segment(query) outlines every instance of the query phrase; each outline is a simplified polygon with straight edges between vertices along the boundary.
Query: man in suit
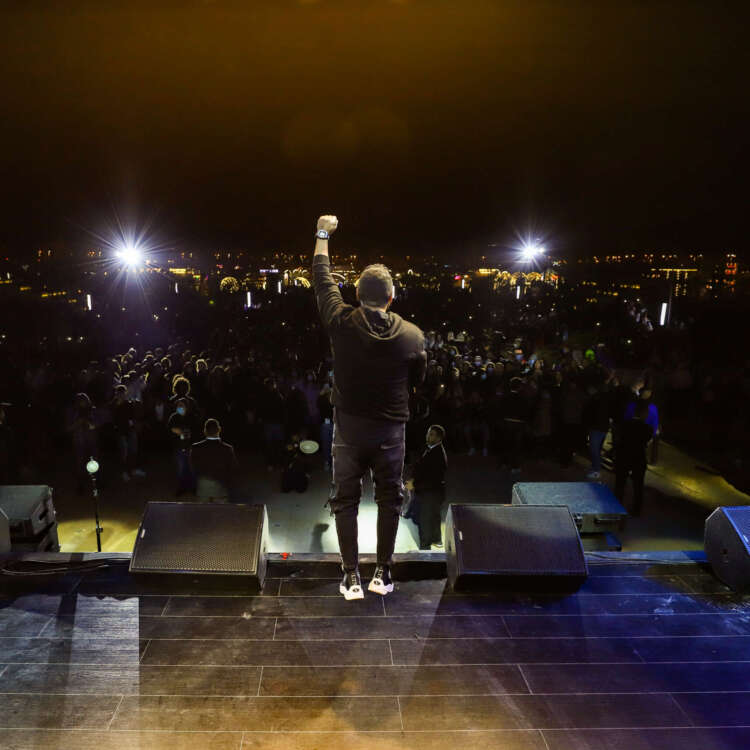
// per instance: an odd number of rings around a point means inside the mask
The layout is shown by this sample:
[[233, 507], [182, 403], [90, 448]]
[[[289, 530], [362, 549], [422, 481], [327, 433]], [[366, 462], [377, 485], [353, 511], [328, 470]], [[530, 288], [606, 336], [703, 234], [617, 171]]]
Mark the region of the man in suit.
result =
[[196, 495], [201, 499], [207, 499], [211, 501], [225, 502], [229, 498], [236, 474], [237, 462], [233, 447], [221, 440], [221, 428], [219, 422], [215, 419], [210, 418], [205, 421], [204, 428], [205, 439], [192, 445], [190, 458], [193, 474], [197, 479]]
[[441, 507], [445, 497], [445, 476], [447, 468], [447, 458], [443, 443], [445, 431], [441, 425], [432, 425], [427, 432], [426, 441], [427, 445], [425, 451], [415, 464], [413, 478], [407, 482], [407, 488], [415, 492], [416, 512], [412, 511], [419, 527], [420, 549], [429, 550], [433, 544], [436, 548], [442, 548], [441, 525]]
[[653, 426], [649, 421], [649, 403], [640, 399], [636, 404], [632, 418], [623, 422], [620, 439], [615, 457], [615, 472], [616, 476], [615, 495], [621, 503], [625, 504], [625, 488], [628, 476], [632, 479], [633, 489], [633, 497], [630, 513], [635, 516], [640, 515], [643, 502], [644, 482], [647, 465], [647, 447], [654, 434]]

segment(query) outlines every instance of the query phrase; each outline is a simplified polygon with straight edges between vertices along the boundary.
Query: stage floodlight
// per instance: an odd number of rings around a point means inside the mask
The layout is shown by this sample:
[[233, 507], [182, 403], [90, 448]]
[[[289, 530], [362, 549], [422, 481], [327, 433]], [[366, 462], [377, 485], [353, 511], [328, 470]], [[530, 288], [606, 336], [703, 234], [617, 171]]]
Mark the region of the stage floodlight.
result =
[[126, 245], [117, 251], [116, 255], [127, 268], [132, 268], [138, 265], [142, 260], [142, 254], [136, 246], [132, 245]]
[[531, 261], [539, 255], [544, 254], [545, 250], [543, 246], [535, 243], [524, 243], [522, 250], [522, 256], [525, 261]]

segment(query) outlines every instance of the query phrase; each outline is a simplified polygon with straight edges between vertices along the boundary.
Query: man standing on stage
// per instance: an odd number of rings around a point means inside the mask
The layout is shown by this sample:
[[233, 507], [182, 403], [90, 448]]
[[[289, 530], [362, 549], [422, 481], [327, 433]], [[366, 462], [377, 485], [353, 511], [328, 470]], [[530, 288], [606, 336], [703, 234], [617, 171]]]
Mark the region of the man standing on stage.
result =
[[426, 448], [421, 457], [415, 462], [413, 479], [407, 482], [407, 488], [415, 492], [415, 499], [413, 516], [418, 524], [421, 550], [430, 550], [432, 545], [442, 549], [441, 522], [441, 508], [445, 498], [445, 478], [447, 467], [447, 458], [443, 443], [445, 431], [441, 425], [432, 425], [428, 430], [426, 437]]
[[321, 319], [331, 339], [334, 363], [333, 404], [334, 408], [333, 459], [333, 480], [336, 492], [330, 504], [335, 517], [344, 577], [339, 589], [347, 600], [364, 598], [358, 567], [357, 515], [363, 476], [369, 469], [373, 470], [376, 502], [378, 506], [376, 568], [368, 590], [384, 595], [393, 590], [390, 568], [403, 498], [402, 474], [405, 449], [405, 425], [409, 417], [408, 405], [410, 389], [423, 380], [426, 368], [424, 337], [420, 329], [387, 310], [393, 299], [393, 281], [387, 268], [379, 264], [368, 266], [361, 274], [357, 288], [358, 308], [345, 304], [338, 286], [331, 276], [328, 252], [328, 237], [337, 229], [337, 217], [326, 215], [318, 220], [313, 268], [313, 284]]

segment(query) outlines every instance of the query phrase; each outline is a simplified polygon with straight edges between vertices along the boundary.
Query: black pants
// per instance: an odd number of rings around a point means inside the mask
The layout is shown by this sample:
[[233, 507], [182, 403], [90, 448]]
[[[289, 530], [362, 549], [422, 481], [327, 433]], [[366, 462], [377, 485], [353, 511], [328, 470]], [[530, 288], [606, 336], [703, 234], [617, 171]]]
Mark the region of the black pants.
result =
[[505, 419], [503, 423], [504, 445], [508, 463], [512, 469], [519, 469], [524, 457], [524, 452], [526, 445], [526, 435], [527, 427], [525, 422]]
[[582, 447], [584, 443], [584, 430], [582, 424], [578, 423], [562, 423], [559, 427], [559, 433], [558, 437], [559, 441], [559, 459], [562, 466], [567, 467], [572, 463], [574, 453]]
[[358, 564], [358, 536], [357, 515], [361, 495], [363, 475], [372, 468], [375, 487], [375, 500], [378, 506], [377, 527], [377, 564], [390, 566], [393, 553], [403, 500], [402, 476], [405, 448], [405, 424], [350, 415], [334, 410], [334, 426], [332, 452], [335, 496], [330, 502], [335, 518], [341, 556], [346, 570], [354, 570]]
[[645, 462], [631, 463], [616, 459], [616, 465], [615, 469], [616, 477], [615, 494], [618, 500], [625, 506], [624, 499], [625, 487], [628, 476], [632, 477], [633, 493], [632, 514], [637, 515], [640, 513], [643, 501], [644, 483], [646, 468]]
[[442, 543], [441, 532], [441, 508], [445, 495], [444, 490], [425, 490], [416, 492], [417, 516], [417, 522], [419, 530], [420, 550], [430, 549], [431, 543]]

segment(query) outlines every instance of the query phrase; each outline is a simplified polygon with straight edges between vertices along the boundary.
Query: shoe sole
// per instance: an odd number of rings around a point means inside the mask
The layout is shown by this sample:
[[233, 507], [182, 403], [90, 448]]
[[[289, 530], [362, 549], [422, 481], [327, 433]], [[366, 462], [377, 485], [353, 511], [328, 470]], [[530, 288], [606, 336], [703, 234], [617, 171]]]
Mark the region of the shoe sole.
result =
[[340, 593], [344, 596], [347, 601], [360, 599], [364, 599], [364, 593], [361, 588], [358, 592], [353, 592], [349, 590], [342, 584], [340, 584]]
[[374, 580], [369, 583], [368, 590], [381, 595], [385, 595], [392, 592], [394, 588], [393, 583], [386, 585], [376, 584]]

